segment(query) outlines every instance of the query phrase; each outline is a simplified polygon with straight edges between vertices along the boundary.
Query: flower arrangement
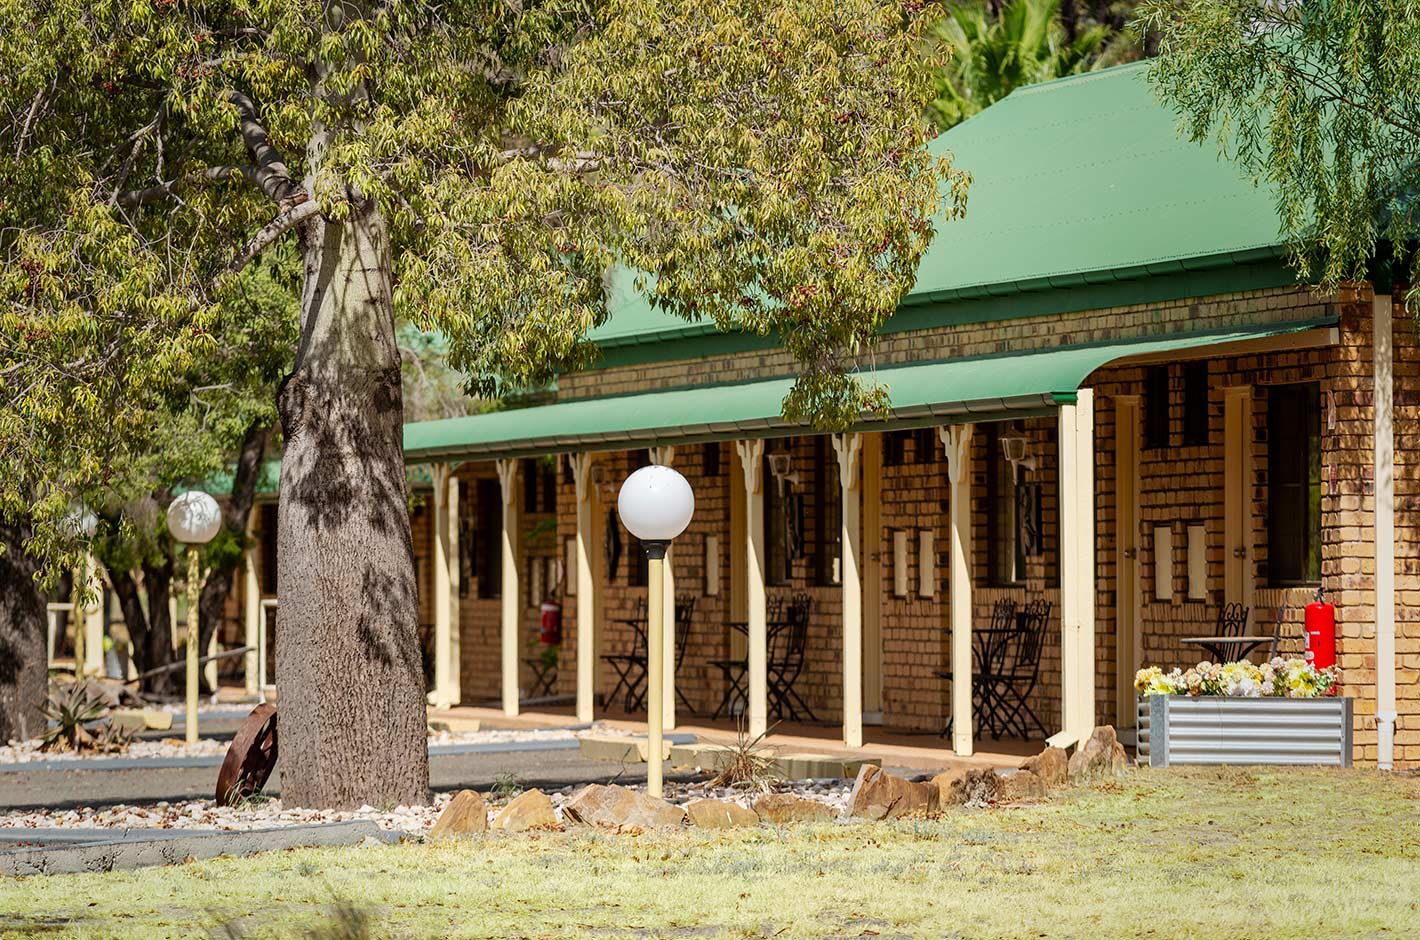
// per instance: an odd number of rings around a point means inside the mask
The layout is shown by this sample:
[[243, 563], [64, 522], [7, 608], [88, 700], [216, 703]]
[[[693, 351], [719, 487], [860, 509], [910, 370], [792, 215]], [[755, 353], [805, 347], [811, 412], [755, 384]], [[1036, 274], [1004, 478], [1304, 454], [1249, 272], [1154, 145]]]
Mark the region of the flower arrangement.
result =
[[1136, 673], [1135, 688], [1144, 695], [1166, 695], [1312, 698], [1326, 695], [1334, 689], [1337, 679], [1337, 667], [1319, 669], [1301, 658], [1277, 657], [1261, 665], [1245, 661], [1219, 664], [1205, 661], [1186, 670], [1177, 668], [1165, 674], [1158, 666], [1141, 669]]

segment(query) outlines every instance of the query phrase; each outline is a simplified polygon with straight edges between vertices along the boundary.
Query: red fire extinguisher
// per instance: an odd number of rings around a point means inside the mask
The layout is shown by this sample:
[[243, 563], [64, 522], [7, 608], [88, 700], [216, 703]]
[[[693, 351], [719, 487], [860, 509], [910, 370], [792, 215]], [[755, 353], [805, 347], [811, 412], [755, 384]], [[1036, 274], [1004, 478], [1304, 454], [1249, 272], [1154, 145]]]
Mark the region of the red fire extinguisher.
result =
[[1323, 591], [1318, 588], [1316, 600], [1305, 607], [1305, 659], [1319, 670], [1334, 666], [1336, 661], [1335, 607], [1325, 601]]
[[540, 644], [547, 646], [559, 645], [562, 638], [562, 606], [554, 600], [548, 599], [540, 605]]

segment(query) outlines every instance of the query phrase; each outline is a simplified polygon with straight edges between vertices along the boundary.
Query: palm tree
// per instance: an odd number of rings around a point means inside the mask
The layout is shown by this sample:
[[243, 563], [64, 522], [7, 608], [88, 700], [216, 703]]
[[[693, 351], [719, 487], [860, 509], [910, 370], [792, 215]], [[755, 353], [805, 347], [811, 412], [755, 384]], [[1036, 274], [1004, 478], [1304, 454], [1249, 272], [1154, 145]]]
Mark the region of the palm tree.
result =
[[1110, 60], [1112, 30], [1101, 24], [1078, 24], [1072, 40], [1060, 20], [1060, 0], [1010, 0], [999, 7], [999, 15], [993, 12], [991, 0], [976, 0], [967, 4], [951, 4], [946, 15], [932, 29], [932, 38], [949, 57], [936, 76], [937, 97], [929, 106], [929, 115], [943, 129], [954, 126], [1024, 85], [1093, 70]]

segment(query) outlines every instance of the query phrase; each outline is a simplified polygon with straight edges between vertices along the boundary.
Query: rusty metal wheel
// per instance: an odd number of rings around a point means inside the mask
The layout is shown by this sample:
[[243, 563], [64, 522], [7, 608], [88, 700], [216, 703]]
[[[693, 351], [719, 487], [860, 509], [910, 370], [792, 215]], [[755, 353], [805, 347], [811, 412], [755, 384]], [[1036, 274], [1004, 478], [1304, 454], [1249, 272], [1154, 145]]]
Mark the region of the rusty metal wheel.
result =
[[275, 706], [263, 703], [257, 706], [243, 722], [228, 750], [219, 773], [215, 798], [218, 805], [227, 806], [234, 805], [263, 789], [274, 769], [277, 758], [277, 718]]

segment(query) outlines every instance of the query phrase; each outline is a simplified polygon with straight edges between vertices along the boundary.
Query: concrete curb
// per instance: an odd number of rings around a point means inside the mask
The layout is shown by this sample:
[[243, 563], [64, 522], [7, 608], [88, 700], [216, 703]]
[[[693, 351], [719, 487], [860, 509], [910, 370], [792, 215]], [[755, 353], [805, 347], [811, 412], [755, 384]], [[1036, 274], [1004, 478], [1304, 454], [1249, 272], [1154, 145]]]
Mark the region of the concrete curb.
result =
[[[59, 844], [30, 846], [0, 851], [0, 876], [6, 877], [127, 870], [229, 856], [244, 856], [299, 847], [356, 845], [372, 839], [381, 843], [399, 842], [400, 835], [382, 830], [369, 819], [348, 822], [299, 826], [241, 832], [164, 830], [161, 834], [140, 830], [113, 830], [106, 834], [94, 830], [95, 839], [89, 842], [68, 832], [54, 840]], [[27, 834], [32, 841], [43, 842], [47, 830], [30, 830]]]
[[[0, 764], [0, 774], [11, 773], [73, 771], [97, 771], [211, 768], [221, 767], [224, 755], [194, 757], [114, 758], [92, 758]], [[477, 744], [452, 744], [431, 746], [428, 751], [431, 757], [466, 754], [529, 751], [571, 750], [579, 747], [579, 738], [545, 741], [520, 741]]]

